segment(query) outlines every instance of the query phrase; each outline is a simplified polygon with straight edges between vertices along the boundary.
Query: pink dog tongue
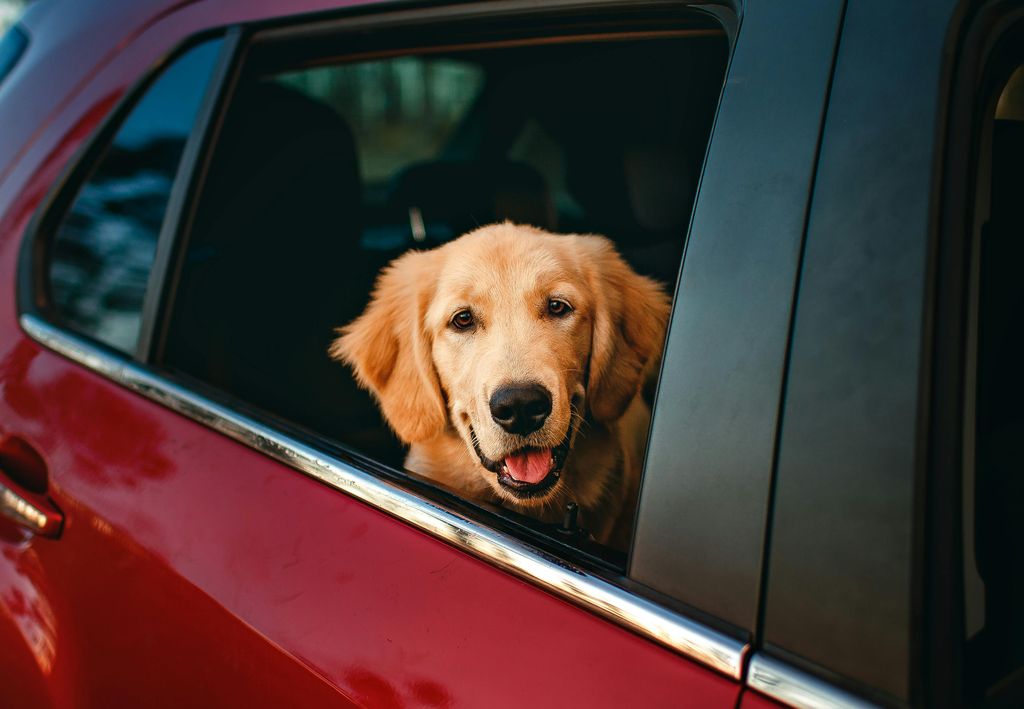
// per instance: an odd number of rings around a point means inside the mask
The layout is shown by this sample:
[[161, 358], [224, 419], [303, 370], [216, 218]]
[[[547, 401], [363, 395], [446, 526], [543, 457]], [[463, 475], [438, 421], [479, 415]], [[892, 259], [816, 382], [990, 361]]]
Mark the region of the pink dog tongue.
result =
[[550, 470], [552, 461], [550, 448], [540, 450], [530, 450], [505, 457], [505, 464], [511, 477], [519, 481], [534, 484], [541, 482], [546, 476]]

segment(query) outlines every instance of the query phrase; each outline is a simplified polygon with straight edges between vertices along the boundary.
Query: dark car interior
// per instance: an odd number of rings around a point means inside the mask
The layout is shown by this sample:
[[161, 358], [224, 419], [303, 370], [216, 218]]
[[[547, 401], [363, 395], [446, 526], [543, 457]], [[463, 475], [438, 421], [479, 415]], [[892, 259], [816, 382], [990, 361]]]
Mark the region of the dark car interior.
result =
[[[1019, 562], [1024, 556], [1024, 477], [1021, 473], [1024, 414], [1020, 406], [1024, 395], [1024, 329], [1020, 315], [1024, 310], [1024, 282], [1019, 273], [1024, 254], [1024, 76], [1018, 31], [992, 62], [986, 93], [994, 105], [995, 118], [987, 117], [980, 140], [977, 183], [977, 300], [976, 305], [977, 337], [973, 477], [969, 465], [965, 477], [965, 496], [973, 485], [973, 508], [966, 511], [965, 538], [973, 547], [964, 550], [969, 565], [965, 578], [965, 607], [969, 610], [966, 655], [966, 683], [969, 695], [986, 706], [1015, 707], [1024, 704], [1024, 568]], [[980, 591], [970, 580], [980, 579]], [[973, 526], [973, 536], [968, 533], [967, 526]]]
[[1018, 273], [1024, 258], [1024, 170], [1024, 120], [996, 120], [992, 140], [992, 184], [990, 217], [982, 235], [979, 311], [979, 326], [976, 485], [976, 529], [975, 554], [978, 571], [985, 584], [984, 627], [971, 643], [973, 683], [989, 687], [1018, 670], [1016, 678], [1008, 686], [1015, 687], [1012, 697], [999, 706], [1013, 706], [1024, 700], [1024, 688], [1018, 668], [1024, 666], [1024, 646], [1020, 642], [1024, 629], [1024, 568], [1018, 561], [1024, 557], [1024, 478], [1021, 474], [1021, 443], [1024, 438], [1024, 416], [1020, 404], [1024, 395], [1024, 330], [1021, 326], [1021, 314], [1024, 310], [1024, 282]]

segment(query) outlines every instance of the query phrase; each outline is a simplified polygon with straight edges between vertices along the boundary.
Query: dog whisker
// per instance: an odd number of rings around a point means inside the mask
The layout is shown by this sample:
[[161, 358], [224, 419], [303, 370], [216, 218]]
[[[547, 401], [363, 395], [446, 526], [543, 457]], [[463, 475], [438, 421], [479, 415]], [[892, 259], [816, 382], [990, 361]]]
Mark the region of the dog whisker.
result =
[[570, 417], [575, 417], [577, 421], [576, 426], [576, 434], [582, 438], [587, 438], [584, 428], [589, 428], [590, 426], [582, 412], [574, 404], [570, 404]]

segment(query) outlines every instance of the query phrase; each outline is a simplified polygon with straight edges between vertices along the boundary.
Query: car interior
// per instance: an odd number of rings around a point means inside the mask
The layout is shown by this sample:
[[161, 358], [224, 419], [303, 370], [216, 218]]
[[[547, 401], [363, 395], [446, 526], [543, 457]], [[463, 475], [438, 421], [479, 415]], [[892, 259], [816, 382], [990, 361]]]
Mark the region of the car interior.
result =
[[1024, 699], [1024, 647], [1020, 642], [1024, 629], [1024, 568], [1014, 561], [1024, 557], [1024, 517], [1019, 513], [1024, 502], [1024, 478], [1020, 473], [1024, 420], [1020, 405], [1024, 392], [1024, 332], [1020, 325], [1020, 313], [1024, 311], [1024, 282], [1018, 272], [1024, 256], [1024, 211], [1021, 200], [1024, 184], [1024, 65], [1012, 74], [999, 99], [991, 136], [990, 195], [988, 221], [982, 226], [980, 264], [975, 490], [975, 561], [984, 585], [984, 626], [969, 642], [971, 684], [986, 688], [997, 706], [1019, 706]]

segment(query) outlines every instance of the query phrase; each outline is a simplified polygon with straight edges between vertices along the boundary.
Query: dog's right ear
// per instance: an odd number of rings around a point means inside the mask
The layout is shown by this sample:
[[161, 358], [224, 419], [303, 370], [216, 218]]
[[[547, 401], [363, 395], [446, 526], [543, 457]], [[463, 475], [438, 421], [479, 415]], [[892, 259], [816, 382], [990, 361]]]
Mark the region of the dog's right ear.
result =
[[424, 326], [424, 318], [434, 285], [434, 261], [437, 255], [432, 252], [409, 252], [392, 262], [380, 275], [367, 308], [355, 321], [338, 330], [340, 335], [329, 348], [330, 357], [352, 366], [359, 384], [375, 396], [388, 423], [403, 442], [410, 444], [428, 439], [442, 432], [447, 423], [447, 413], [431, 354], [431, 339]]

